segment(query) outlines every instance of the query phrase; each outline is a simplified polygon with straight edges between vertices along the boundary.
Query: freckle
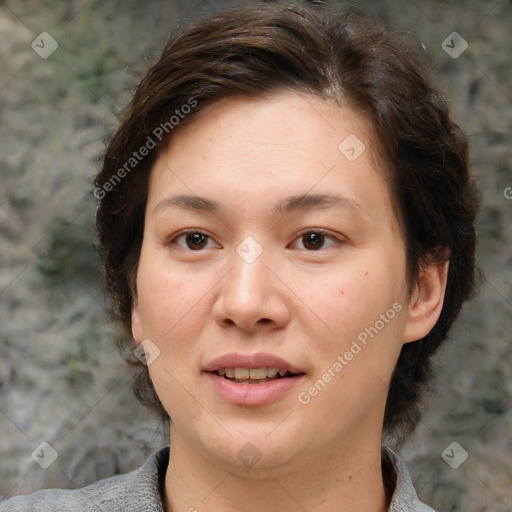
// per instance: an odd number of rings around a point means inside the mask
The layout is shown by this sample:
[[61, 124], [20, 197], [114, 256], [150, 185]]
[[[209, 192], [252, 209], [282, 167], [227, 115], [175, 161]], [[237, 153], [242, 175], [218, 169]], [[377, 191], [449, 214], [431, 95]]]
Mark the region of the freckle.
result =
[[344, 294], [344, 290], [341, 290], [340, 293], [342, 296]]
[[368, 275], [368, 271], [367, 272], [366, 270], [365, 275]]

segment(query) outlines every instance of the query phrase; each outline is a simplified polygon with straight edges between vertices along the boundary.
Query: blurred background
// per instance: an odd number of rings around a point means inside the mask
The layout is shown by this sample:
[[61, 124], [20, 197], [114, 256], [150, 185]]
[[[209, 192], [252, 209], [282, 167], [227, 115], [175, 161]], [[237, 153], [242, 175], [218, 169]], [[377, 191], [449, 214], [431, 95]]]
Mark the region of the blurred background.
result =
[[[0, 3], [0, 498], [48, 487], [75, 488], [137, 467], [154, 451], [168, 442], [164, 428], [139, 405], [131, 391], [131, 371], [121, 358], [116, 342], [120, 331], [108, 320], [99, 284], [99, 261], [95, 253], [93, 178], [98, 169], [106, 135], [115, 128], [136, 84], [156, 58], [169, 35], [209, 12], [245, 2], [167, 0], [13, 0]], [[479, 296], [467, 306], [436, 361], [435, 392], [415, 434], [398, 451], [409, 465], [419, 497], [439, 511], [503, 512], [512, 510], [512, 4], [505, 0], [443, 1], [353, 1], [401, 33], [405, 43], [415, 46], [431, 64], [437, 82], [471, 141], [473, 170], [482, 191], [483, 205], [478, 220], [480, 265], [485, 276]]]

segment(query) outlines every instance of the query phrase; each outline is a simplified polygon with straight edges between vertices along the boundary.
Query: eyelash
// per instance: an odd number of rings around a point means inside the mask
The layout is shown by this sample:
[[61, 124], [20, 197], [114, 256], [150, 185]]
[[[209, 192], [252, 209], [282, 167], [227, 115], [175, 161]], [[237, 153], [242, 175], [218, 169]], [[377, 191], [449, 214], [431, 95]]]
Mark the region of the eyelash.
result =
[[[330, 239], [339, 244], [342, 243], [338, 238], [326, 231], [322, 229], [308, 229], [298, 234], [298, 236], [294, 239], [292, 243], [294, 243], [305, 235], [312, 233], [324, 236], [326, 239]], [[190, 234], [199, 234], [204, 236], [210, 240], [214, 240], [208, 234], [199, 229], [190, 229], [183, 231], [174, 236], [168, 241], [168, 245], [175, 244], [177, 240]], [[302, 249], [310, 253], [321, 252], [323, 247], [317, 250]], [[187, 248], [185, 250], [189, 252], [202, 252], [203, 249], [194, 250]]]

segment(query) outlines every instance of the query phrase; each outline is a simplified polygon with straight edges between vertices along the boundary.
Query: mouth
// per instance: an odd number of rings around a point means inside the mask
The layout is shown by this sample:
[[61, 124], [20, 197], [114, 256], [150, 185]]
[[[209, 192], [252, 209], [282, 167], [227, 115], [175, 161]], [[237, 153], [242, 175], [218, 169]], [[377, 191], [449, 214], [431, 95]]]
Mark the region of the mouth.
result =
[[284, 398], [297, 386], [302, 382], [306, 375], [302, 368], [296, 367], [284, 359], [271, 354], [259, 353], [250, 354], [230, 353], [219, 357], [209, 362], [202, 370], [207, 376], [214, 392], [223, 400], [232, 404], [247, 406], [257, 406], [272, 403]]
[[293, 377], [305, 374], [302, 372], [295, 373], [284, 369], [269, 367], [254, 368], [240, 367], [223, 367], [212, 373], [213, 373], [230, 381], [243, 384], [260, 384], [280, 379]]

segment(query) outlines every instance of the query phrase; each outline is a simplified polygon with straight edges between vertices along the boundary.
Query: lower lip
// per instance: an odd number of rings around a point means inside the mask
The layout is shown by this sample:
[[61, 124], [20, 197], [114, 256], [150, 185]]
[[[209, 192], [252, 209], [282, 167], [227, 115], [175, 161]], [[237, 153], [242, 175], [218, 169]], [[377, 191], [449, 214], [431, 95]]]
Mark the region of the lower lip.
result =
[[267, 404], [275, 401], [284, 395], [301, 382], [305, 376], [304, 374], [274, 380], [258, 384], [246, 384], [233, 382], [215, 373], [208, 372], [207, 375], [210, 379], [215, 390], [223, 400], [237, 405], [252, 406]]

